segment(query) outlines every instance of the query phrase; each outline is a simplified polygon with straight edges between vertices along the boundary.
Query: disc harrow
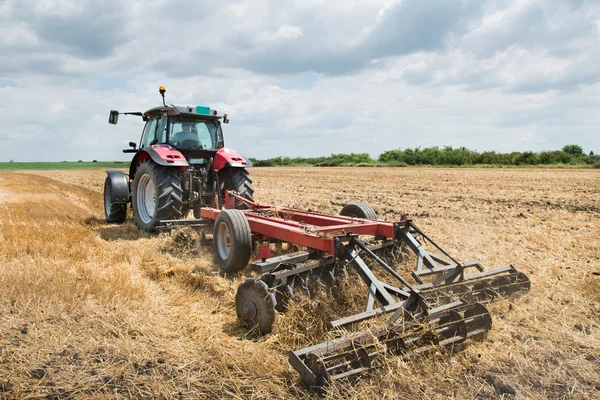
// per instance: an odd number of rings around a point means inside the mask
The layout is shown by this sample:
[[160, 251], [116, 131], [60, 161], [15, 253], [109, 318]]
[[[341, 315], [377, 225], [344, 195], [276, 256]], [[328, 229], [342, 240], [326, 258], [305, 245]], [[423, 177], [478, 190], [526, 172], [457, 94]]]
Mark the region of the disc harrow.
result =
[[[330, 321], [330, 327], [340, 334], [337, 338], [302, 349], [289, 351], [289, 361], [307, 385], [315, 387], [358, 376], [375, 368], [389, 355], [406, 357], [440, 347], [452, 347], [470, 338], [482, 337], [492, 328], [492, 319], [485, 305], [493, 300], [510, 298], [527, 293], [531, 286], [529, 278], [510, 265], [486, 271], [478, 261], [460, 262], [419, 228], [413, 221], [405, 216], [398, 223], [379, 220], [371, 207], [361, 203], [346, 205], [339, 216], [289, 208], [261, 205], [239, 196], [234, 192], [226, 191], [223, 208], [202, 208], [200, 212], [204, 220], [215, 221], [214, 231], [224, 230], [223, 224], [227, 224], [228, 242], [219, 243], [220, 235], [214, 235], [215, 248], [226, 249], [227, 265], [220, 266], [225, 272], [240, 271], [246, 267], [252, 240], [263, 243], [257, 261], [250, 266], [260, 277], [247, 279], [239, 285], [235, 300], [238, 318], [247, 325], [256, 328], [262, 334], [271, 333], [279, 312], [284, 312], [288, 301], [300, 290], [311, 297], [311, 282], [316, 278], [325, 286], [332, 287], [340, 270], [345, 271], [348, 265], [359, 276], [366, 288], [366, 304], [363, 311]], [[403, 258], [405, 251], [414, 253], [416, 266], [408, 280], [386, 259]], [[295, 251], [272, 258], [267, 243], [291, 243]], [[248, 209], [233, 211], [234, 205], [244, 203]], [[217, 218], [221, 212], [227, 213], [228, 219]], [[176, 221], [185, 225], [190, 221]]]

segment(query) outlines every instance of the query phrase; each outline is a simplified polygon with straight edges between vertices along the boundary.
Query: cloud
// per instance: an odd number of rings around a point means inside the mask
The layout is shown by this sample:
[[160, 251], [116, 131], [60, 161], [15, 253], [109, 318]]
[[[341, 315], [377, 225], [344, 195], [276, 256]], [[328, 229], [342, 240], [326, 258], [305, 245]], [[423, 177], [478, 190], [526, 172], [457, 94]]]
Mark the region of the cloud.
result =
[[160, 103], [157, 87], [165, 84], [170, 102], [208, 105], [227, 111], [233, 123], [225, 127], [227, 145], [253, 157], [325, 155], [340, 152], [368, 152], [375, 156], [389, 148], [450, 145], [497, 151], [556, 149], [572, 141], [588, 150], [600, 151], [597, 135], [600, 80], [600, 3], [591, 1], [505, 0], [496, 3], [467, 0], [398, 1], [380, 0], [276, 1], [272, 0], [222, 1], [217, 8], [212, 1], [72, 0], [6, 0], [0, 3], [0, 97], [0, 125], [8, 127], [0, 138], [0, 159], [56, 160], [69, 159], [128, 159], [120, 150], [139, 138], [144, 123], [138, 118], [122, 118], [116, 127], [107, 124], [108, 110], [143, 111]]
[[55, 75], [70, 75], [80, 73], [70, 67], [71, 63], [78, 63], [87, 61], [101, 61], [107, 57], [113, 56], [119, 46], [130, 41], [136, 32], [131, 21], [136, 7], [130, 7], [126, 1], [110, 0], [100, 2], [92, 1], [50, 1], [7, 0], [1, 5], [0, 21], [0, 58], [3, 74], [17, 78], [25, 73], [50, 76]]

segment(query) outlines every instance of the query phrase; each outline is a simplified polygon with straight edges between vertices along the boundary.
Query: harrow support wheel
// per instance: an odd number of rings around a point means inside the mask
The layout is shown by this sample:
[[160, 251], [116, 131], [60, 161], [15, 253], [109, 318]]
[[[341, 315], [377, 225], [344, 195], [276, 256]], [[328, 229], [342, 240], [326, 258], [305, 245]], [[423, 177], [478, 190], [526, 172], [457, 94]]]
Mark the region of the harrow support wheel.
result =
[[349, 203], [344, 206], [340, 212], [340, 216], [347, 216], [374, 220], [378, 218], [375, 212], [372, 207], [367, 204], [363, 203]]
[[182, 191], [181, 182], [177, 168], [160, 166], [151, 161], [144, 161], [136, 171], [133, 185], [132, 202], [135, 220], [138, 227], [145, 231], [151, 232], [155, 231], [157, 224], [162, 220], [168, 220], [182, 218]]
[[215, 221], [213, 233], [213, 239], [216, 261], [223, 273], [234, 273], [243, 270], [248, 264], [252, 251], [252, 237], [250, 227], [245, 215], [242, 211], [230, 209], [228, 210], [222, 210], [218, 215]]
[[107, 176], [104, 186], [104, 207], [105, 211], [106, 221], [110, 223], [123, 223], [126, 219], [127, 203], [125, 202], [116, 203], [112, 200], [113, 196], [113, 189], [111, 180], [110, 176]]
[[252, 278], [247, 278], [244, 282], [239, 285], [235, 299], [237, 317], [248, 327], [256, 327], [262, 336], [271, 332], [276, 319], [277, 314], [275, 309], [276, 303], [275, 296], [268, 288], [267, 284], [261, 280], [256, 280]]

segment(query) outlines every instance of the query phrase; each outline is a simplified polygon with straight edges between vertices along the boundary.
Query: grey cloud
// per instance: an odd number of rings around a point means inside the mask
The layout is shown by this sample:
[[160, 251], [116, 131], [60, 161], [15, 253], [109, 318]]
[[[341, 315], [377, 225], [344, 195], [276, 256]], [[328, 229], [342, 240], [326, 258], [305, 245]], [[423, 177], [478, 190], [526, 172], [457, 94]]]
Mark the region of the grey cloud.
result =
[[0, 45], [3, 72], [13, 76], [25, 74], [66, 75], [78, 74], [71, 70], [67, 64], [70, 61], [100, 60], [114, 54], [115, 49], [120, 45], [126, 43], [131, 39], [134, 30], [130, 24], [134, 20], [129, 17], [130, 8], [125, 1], [88, 1], [56, 3], [49, 9], [51, 3], [9, 0], [3, 4], [0, 16], [0, 24], [17, 24], [22, 31], [28, 33], [33, 39], [22, 45], [6, 42]]
[[460, 2], [443, 0], [425, 2], [403, 1], [388, 8], [378, 22], [375, 18], [362, 20], [343, 42], [332, 43], [328, 41], [329, 32], [327, 28], [336, 28], [330, 24], [321, 25], [326, 29], [315, 29], [314, 21], [308, 19], [303, 21], [302, 28], [309, 24], [312, 28], [304, 29], [305, 35], [295, 41], [250, 46], [243, 48], [237, 47], [242, 53], [238, 60], [231, 60], [238, 65], [256, 73], [271, 74], [300, 73], [310, 71], [331, 75], [349, 74], [368, 67], [374, 59], [410, 53], [414, 51], [440, 49], [444, 47], [446, 35], [457, 28], [459, 22], [480, 11], [482, 2], [476, 1], [466, 1]]
[[114, 16], [107, 12], [98, 12], [98, 10], [91, 9], [84, 13], [71, 17], [54, 16], [38, 17], [34, 23], [35, 31], [44, 43], [53, 47], [64, 47], [67, 52], [82, 58], [102, 58], [112, 54], [116, 46], [127, 41], [129, 37], [122, 28], [127, 24], [125, 18]]
[[551, 53], [560, 56], [568, 56], [579, 52], [582, 42], [597, 41], [597, 34], [598, 30], [596, 21], [600, 16], [600, 8], [598, 3], [586, 2], [580, 2], [579, 6], [570, 1], [554, 0], [517, 3], [501, 9], [489, 9], [485, 19], [477, 26], [453, 44], [482, 58], [488, 58], [497, 52], [505, 50], [513, 46], [518, 46], [531, 49], [542, 48], [548, 49]]
[[397, 4], [385, 13], [383, 19], [372, 30], [364, 41], [358, 46], [358, 50], [369, 54], [372, 58], [401, 55], [417, 51], [440, 49], [444, 47], [444, 40], [447, 34], [459, 29], [459, 22], [467, 20], [475, 14], [478, 15], [483, 3], [479, 1], [455, 1], [437, 0], [424, 2], [404, 1]]
[[[151, 17], [156, 19], [148, 21], [154, 28], [160, 30], [165, 26], [172, 24], [181, 26], [185, 24], [193, 24], [202, 22], [208, 20], [215, 12], [215, 2], [211, 0], [169, 0], [158, 5], [155, 13], [150, 13]], [[220, 1], [217, 7], [223, 7], [234, 2], [231, 1]]]
[[5, 54], [0, 54], [0, 63], [2, 73], [8, 76], [15, 75], [19, 75], [26, 71], [27, 73], [36, 74], [47, 74], [51, 75], [58, 74], [62, 74], [63, 63], [58, 58], [47, 55], [37, 54], [33, 54], [25, 56], [17, 57], [13, 54]]
[[579, 6], [557, 1], [541, 1], [528, 3], [519, 8], [496, 10], [487, 10], [487, 17], [465, 35], [454, 39], [447, 52], [440, 51], [427, 53], [420, 59], [414, 55], [408, 57], [396, 59], [392, 65], [401, 70], [397, 75], [410, 84], [439, 86], [456, 85], [471, 90], [484, 90], [496, 88], [515, 93], [537, 93], [550, 90], [573, 91], [581, 85], [592, 85], [600, 81], [600, 72], [597, 67], [600, 62], [600, 36], [597, 21], [600, 17], [600, 7], [599, 3], [580, 2]]

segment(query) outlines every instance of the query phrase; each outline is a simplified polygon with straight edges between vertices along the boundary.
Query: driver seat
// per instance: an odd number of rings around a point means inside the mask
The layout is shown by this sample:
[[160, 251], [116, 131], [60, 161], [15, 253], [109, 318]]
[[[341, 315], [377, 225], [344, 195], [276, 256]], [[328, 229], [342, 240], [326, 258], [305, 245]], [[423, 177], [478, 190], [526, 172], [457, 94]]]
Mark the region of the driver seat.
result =
[[197, 148], [202, 149], [203, 147], [199, 141], [199, 140], [190, 139], [186, 139], [181, 142], [181, 147], [184, 148]]

